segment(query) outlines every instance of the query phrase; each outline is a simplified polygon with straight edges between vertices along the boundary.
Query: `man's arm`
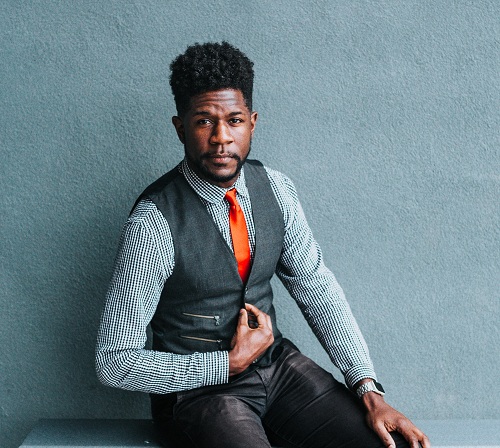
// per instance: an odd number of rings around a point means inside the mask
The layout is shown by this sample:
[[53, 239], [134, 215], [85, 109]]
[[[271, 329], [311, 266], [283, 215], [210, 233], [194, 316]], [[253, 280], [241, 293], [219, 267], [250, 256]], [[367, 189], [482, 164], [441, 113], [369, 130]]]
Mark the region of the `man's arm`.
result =
[[138, 206], [125, 225], [121, 238], [112, 278], [107, 295], [100, 325], [96, 350], [96, 367], [98, 376], [101, 382], [107, 385], [120, 388], [160, 394], [189, 389], [206, 385], [224, 383], [228, 381], [229, 360], [227, 352], [197, 353], [190, 355], [183, 355], [154, 351], [145, 349], [147, 337], [146, 329], [154, 314], [165, 281], [173, 270], [173, 245], [168, 223], [152, 203], [144, 200]]
[[342, 290], [331, 271], [324, 264], [321, 249], [315, 240], [300, 205], [294, 185], [287, 177], [275, 171], [268, 169], [268, 176], [284, 216], [285, 230], [283, 249], [276, 273], [298, 305], [311, 328], [333, 362], [343, 374], [347, 384], [351, 387], [360, 380], [367, 378], [376, 378], [367, 346]]
[[[364, 383], [376, 378], [366, 344], [342, 291], [333, 274], [324, 265], [321, 251], [310, 230], [300, 204], [294, 187], [290, 180], [271, 171], [270, 177], [276, 196], [284, 214], [285, 224], [285, 234], [284, 247], [277, 270], [278, 276], [297, 303], [313, 331], [329, 355], [332, 361], [343, 373], [347, 384], [354, 390]], [[419, 441], [424, 448], [430, 448], [430, 443], [426, 436], [403, 415], [387, 404], [382, 396], [371, 391], [362, 396], [362, 402], [367, 411], [367, 422], [384, 443], [386, 447], [396, 447], [389, 432], [396, 431], [401, 433], [410, 444], [411, 448], [419, 448]]]

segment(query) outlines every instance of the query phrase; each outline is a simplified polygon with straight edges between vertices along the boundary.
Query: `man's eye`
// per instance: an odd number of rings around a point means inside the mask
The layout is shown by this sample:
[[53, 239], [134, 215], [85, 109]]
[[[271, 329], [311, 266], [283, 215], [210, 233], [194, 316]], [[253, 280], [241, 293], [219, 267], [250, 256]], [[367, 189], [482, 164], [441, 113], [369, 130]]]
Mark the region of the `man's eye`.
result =
[[228, 121], [232, 124], [236, 124], [243, 123], [243, 120], [240, 118], [233, 118]]
[[210, 120], [208, 119], [201, 119], [197, 121], [197, 124], [200, 125], [206, 125], [210, 124]]

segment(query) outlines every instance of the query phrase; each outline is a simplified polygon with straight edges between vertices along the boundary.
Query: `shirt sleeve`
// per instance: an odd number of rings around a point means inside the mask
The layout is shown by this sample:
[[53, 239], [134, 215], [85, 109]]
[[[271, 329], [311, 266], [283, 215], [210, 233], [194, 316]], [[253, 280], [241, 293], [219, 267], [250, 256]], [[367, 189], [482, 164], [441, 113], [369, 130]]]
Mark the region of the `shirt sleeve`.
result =
[[229, 369], [228, 353], [223, 351], [185, 355], [155, 351], [146, 349], [147, 335], [147, 328], [155, 312], [165, 281], [171, 274], [174, 264], [173, 242], [168, 223], [152, 202], [146, 200], [140, 202], [126, 223], [122, 232], [112, 278], [107, 294], [99, 328], [96, 350], [96, 368], [98, 377], [103, 384], [124, 389], [152, 393], [162, 394], [227, 382]]
[[321, 250], [311, 231], [297, 196], [296, 190], [290, 179], [278, 172], [268, 169], [268, 176], [285, 219], [285, 230], [283, 250], [277, 267], [276, 274], [297, 303], [309, 325], [334, 364], [343, 373], [347, 385], [352, 386], [361, 379], [368, 378], [377, 379], [367, 346], [342, 290], [333, 273], [325, 266]]

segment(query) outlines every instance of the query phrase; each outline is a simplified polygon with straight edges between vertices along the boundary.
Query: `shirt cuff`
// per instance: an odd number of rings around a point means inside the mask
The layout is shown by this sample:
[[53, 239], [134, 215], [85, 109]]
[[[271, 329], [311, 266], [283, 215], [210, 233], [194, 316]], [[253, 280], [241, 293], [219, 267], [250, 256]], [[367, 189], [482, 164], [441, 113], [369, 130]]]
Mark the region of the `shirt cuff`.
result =
[[204, 371], [203, 386], [215, 385], [228, 383], [229, 379], [229, 360], [227, 351], [218, 351], [212, 352], [203, 353]]
[[375, 372], [373, 368], [369, 365], [358, 365], [360, 366], [355, 366], [346, 371], [344, 375], [345, 381], [348, 387], [352, 389], [355, 384], [359, 381], [363, 379], [370, 378], [376, 381], [377, 377]]

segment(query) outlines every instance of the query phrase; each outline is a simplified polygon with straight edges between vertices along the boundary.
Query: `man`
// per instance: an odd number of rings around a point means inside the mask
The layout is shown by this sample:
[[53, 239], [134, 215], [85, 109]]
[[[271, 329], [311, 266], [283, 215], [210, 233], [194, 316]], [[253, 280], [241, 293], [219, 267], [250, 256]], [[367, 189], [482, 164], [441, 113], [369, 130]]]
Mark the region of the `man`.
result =
[[[430, 446], [428, 438], [405, 417], [385, 403], [365, 343], [336, 279], [323, 263], [322, 254], [305, 219], [292, 182], [282, 174], [247, 158], [258, 115], [252, 111], [253, 64], [243, 53], [225, 42], [191, 46], [172, 63], [170, 81], [179, 115], [172, 118], [178, 136], [185, 149], [185, 158], [178, 166], [147, 188], [137, 201], [123, 231], [114, 272], [101, 322], [97, 347], [97, 373], [103, 384], [151, 393], [153, 417], [168, 441], [180, 447], [271, 447], [269, 440], [284, 447], [377, 447]], [[348, 389], [304, 355], [277, 329], [270, 280], [274, 273], [281, 279], [331, 358], [344, 375]], [[153, 350], [145, 349], [147, 327], [150, 323], [153, 335]]]

